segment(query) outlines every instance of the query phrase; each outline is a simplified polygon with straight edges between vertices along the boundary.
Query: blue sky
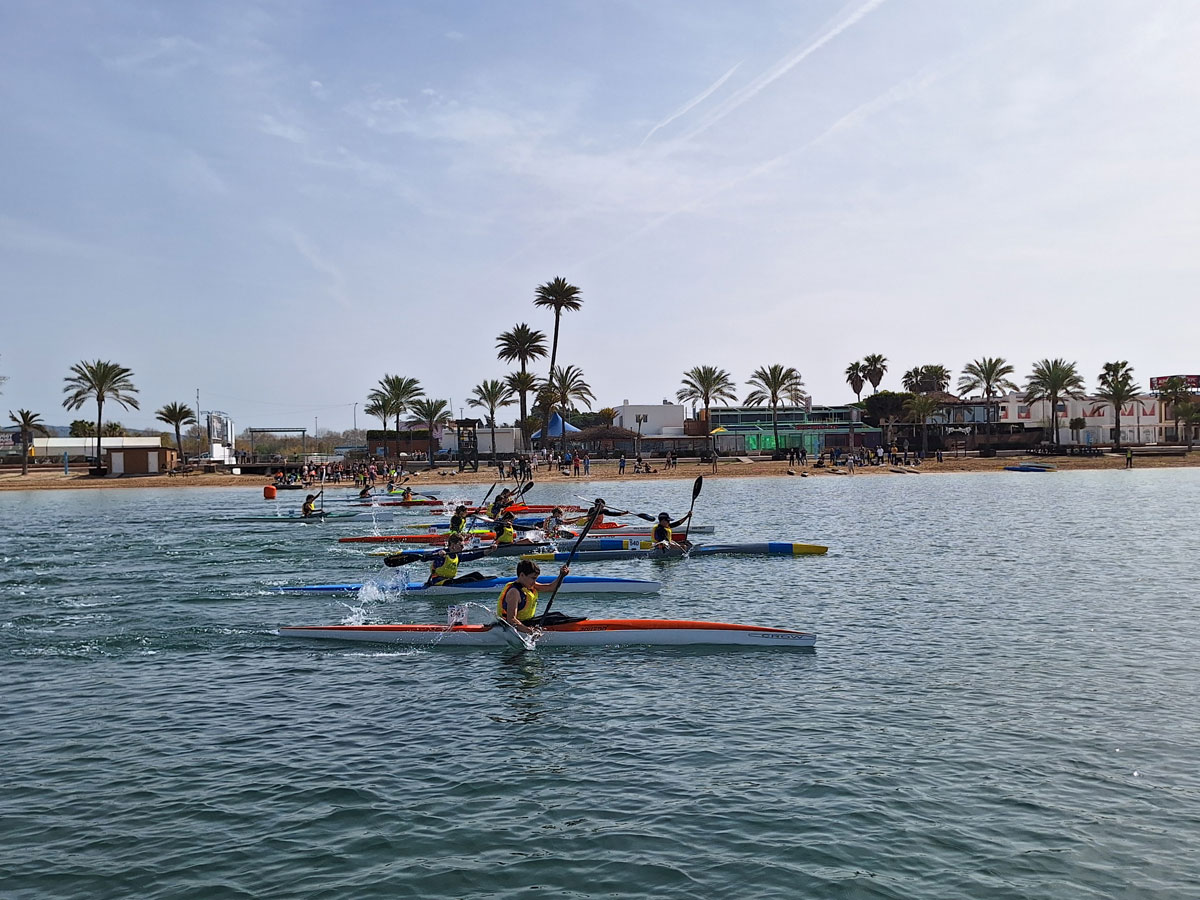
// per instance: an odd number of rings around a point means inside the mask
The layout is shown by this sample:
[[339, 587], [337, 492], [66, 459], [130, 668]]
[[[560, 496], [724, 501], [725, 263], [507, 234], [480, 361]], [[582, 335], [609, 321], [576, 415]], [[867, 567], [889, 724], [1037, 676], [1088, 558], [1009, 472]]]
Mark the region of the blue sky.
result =
[[551, 333], [553, 317], [531, 305], [536, 285], [562, 275], [582, 289], [584, 308], [563, 318], [560, 361], [581, 366], [601, 406], [674, 397], [682, 371], [701, 363], [726, 367], [742, 386], [755, 367], [778, 362], [798, 367], [817, 404], [853, 399], [842, 374], [849, 363], [875, 352], [890, 359], [889, 388], [912, 366], [1004, 356], [1023, 378], [1037, 358], [1076, 360], [1090, 388], [1104, 361], [1129, 359], [1138, 378], [1200, 370], [1194, 293], [1200, 262], [1200, 5], [1189, 2], [685, 2], [28, 2], [0, 4], [0, 372], [7, 375], [0, 412], [25, 406], [55, 424], [75, 417], [61, 407], [63, 377], [76, 361], [107, 358], [134, 369], [143, 411], [112, 413], [128, 426], [150, 426], [157, 407], [176, 400], [229, 411], [239, 426], [350, 427], [369, 390], [386, 372], [419, 378], [430, 395], [453, 400], [456, 415], [474, 385], [509, 370], [493, 356], [496, 335], [522, 320]]

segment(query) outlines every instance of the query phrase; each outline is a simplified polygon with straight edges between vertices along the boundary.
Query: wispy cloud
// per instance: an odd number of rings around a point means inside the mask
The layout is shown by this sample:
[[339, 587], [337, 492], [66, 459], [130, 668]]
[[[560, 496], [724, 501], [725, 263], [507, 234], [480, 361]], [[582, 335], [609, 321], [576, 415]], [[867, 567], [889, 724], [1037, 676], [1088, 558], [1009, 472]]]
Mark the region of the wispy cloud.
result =
[[263, 114], [259, 121], [259, 130], [266, 134], [284, 139], [297, 144], [307, 144], [307, 133], [299, 126], [283, 122], [268, 114]]
[[109, 68], [126, 71], [153, 72], [157, 74], [172, 75], [199, 64], [206, 53], [205, 47], [193, 39], [181, 36], [166, 36], [152, 39], [135, 49], [119, 55], [104, 57], [103, 62]]
[[315, 271], [326, 277], [331, 298], [344, 308], [350, 308], [351, 304], [346, 287], [346, 278], [338, 266], [325, 257], [307, 236], [294, 227], [283, 226], [283, 230], [294, 247]]
[[679, 140], [687, 142], [713, 126], [781, 78], [814, 53], [856, 24], [883, 4], [886, 0], [870, 0], [824, 32], [818, 38], [779, 61], [767, 71], [739, 90], [708, 114]]
[[677, 110], [651, 128], [641, 142], [640, 146], [644, 145], [655, 133], [686, 114], [705, 100], [719, 89], [734, 73], [740, 67], [741, 63], [737, 63], [715, 82], [698, 95], [690, 100]]

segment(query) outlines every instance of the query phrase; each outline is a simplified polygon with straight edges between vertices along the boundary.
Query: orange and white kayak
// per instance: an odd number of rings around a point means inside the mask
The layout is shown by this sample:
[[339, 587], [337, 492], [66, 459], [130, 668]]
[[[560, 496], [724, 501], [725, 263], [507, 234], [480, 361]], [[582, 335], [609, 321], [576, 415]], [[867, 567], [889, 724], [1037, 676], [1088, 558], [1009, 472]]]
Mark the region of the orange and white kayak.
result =
[[[781, 649], [807, 649], [815, 646], [816, 634], [781, 628], [702, 621], [659, 619], [597, 619], [560, 616], [561, 624], [546, 624], [535, 641], [537, 647], [607, 647], [629, 645], [674, 646], [733, 646]], [[465, 646], [492, 647], [512, 646], [512, 631], [498, 623], [485, 624], [400, 624], [281, 626], [277, 632], [280, 636], [413, 645], [457, 647]]]

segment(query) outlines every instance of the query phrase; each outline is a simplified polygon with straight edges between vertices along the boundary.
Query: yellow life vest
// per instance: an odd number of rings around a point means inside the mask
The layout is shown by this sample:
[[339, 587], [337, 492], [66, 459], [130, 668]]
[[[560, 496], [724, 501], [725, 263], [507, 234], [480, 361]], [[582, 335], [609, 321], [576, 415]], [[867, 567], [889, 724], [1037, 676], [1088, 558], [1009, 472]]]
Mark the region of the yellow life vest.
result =
[[510, 588], [516, 587], [523, 595], [516, 611], [516, 618], [520, 621], [525, 622], [535, 616], [538, 596], [538, 591], [533, 588], [523, 588], [516, 580], [505, 584], [498, 598], [496, 612], [497, 618], [505, 618], [504, 599]]
[[313, 516], [316, 512], [315, 501], [306, 501], [302, 507], [302, 517], [308, 517]]
[[462, 534], [465, 528], [467, 520], [465, 516], [453, 515], [450, 520], [450, 526], [447, 534]]
[[441, 564], [432, 570], [430, 579], [448, 580], [456, 577], [460, 558], [456, 555], [452, 556], [447, 552]]
[[653, 528], [651, 538], [654, 543], [664, 542], [671, 543], [673, 540], [673, 532], [670, 526], [657, 525]]
[[496, 533], [495, 543], [500, 544], [510, 544], [514, 542], [515, 538], [515, 531], [511, 523], [501, 527]]

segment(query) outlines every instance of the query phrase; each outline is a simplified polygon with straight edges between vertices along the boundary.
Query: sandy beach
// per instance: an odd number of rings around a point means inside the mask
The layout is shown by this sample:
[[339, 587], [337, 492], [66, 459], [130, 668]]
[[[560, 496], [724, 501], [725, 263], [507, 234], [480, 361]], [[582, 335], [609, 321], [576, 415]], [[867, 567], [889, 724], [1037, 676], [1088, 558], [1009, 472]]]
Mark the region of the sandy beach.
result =
[[[18, 472], [0, 472], [0, 490], [103, 489], [241, 487], [259, 492], [271, 480], [262, 476], [198, 473], [185, 476], [133, 476], [94, 478], [83, 472], [64, 475], [61, 470], [36, 467], [25, 477]], [[802, 467], [781, 462], [722, 460], [714, 476], [710, 464], [684, 463], [673, 469], [634, 475], [630, 466], [620, 475], [616, 461], [593, 462], [590, 475], [577, 479], [583, 481], [673, 479], [693, 479], [697, 475], [721, 478], [758, 477], [835, 477], [909, 477], [886, 466], [856, 467], [852, 475], [839, 475], [827, 468]], [[1111, 454], [1099, 457], [1012, 457], [987, 459], [946, 457], [944, 462], [928, 461], [918, 467], [908, 467], [910, 471], [924, 475], [952, 473], [1004, 473], [1004, 466], [1030, 461], [1053, 462], [1060, 471], [1108, 469], [1122, 469], [1125, 465], [1124, 455]], [[447, 484], [492, 484], [496, 470], [482, 467], [476, 474], [443, 468], [435, 471], [417, 470], [409, 484], [419, 491], [423, 485], [432, 489]], [[1139, 456], [1134, 459], [1135, 468], [1186, 468], [1200, 465], [1200, 453], [1178, 456]], [[535, 482], [568, 482], [576, 479], [542, 467], [534, 473]], [[332, 491], [350, 488], [350, 482], [326, 485]]]

